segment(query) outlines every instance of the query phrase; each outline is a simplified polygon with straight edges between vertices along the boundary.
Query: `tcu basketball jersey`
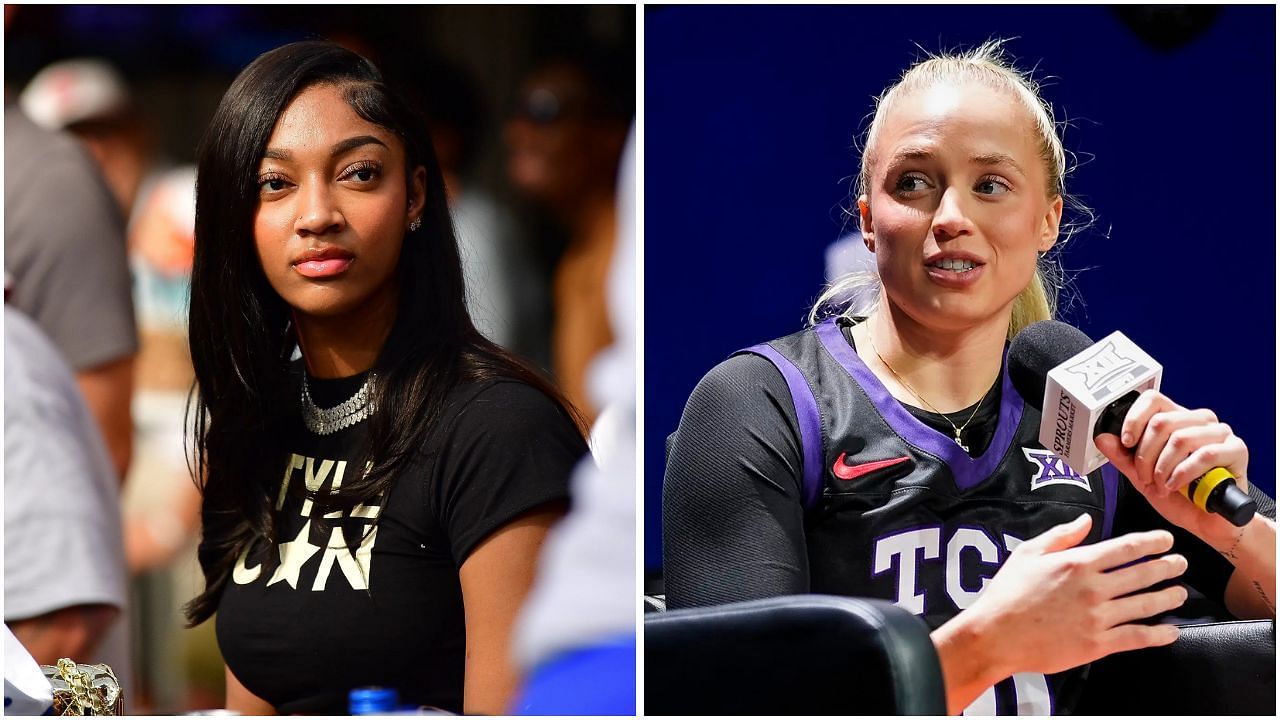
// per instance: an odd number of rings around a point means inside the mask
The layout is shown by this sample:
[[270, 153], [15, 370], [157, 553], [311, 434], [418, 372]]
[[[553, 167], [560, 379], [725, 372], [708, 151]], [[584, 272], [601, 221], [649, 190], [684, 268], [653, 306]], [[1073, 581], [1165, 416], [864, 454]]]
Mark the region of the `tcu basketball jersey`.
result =
[[[1002, 368], [998, 424], [986, 452], [973, 458], [951, 437], [928, 427], [904, 408], [860, 359], [834, 319], [815, 327], [744, 351], [769, 359], [785, 378], [794, 402], [803, 448], [803, 496], [806, 508], [806, 538], [812, 592], [885, 599], [917, 615], [933, 629], [970, 606], [1018, 544], [1087, 512], [1093, 517], [1088, 544], [1110, 536], [1121, 477], [1110, 464], [1083, 478], [1037, 441], [1040, 413], [1022, 401]], [[1048, 676], [1023, 672], [996, 685], [969, 706], [967, 715], [1068, 713], [1078, 698], [1086, 667]]]

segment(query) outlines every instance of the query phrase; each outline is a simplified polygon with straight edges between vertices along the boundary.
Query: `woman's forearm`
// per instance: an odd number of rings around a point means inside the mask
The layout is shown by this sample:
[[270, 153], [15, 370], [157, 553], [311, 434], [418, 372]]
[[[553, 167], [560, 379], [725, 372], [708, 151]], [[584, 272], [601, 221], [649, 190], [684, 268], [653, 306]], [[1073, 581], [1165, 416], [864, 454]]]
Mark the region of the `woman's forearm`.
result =
[[958, 715], [988, 688], [1013, 673], [1005, 672], [998, 660], [989, 651], [992, 646], [982, 621], [971, 612], [964, 611], [931, 633], [931, 637], [939, 656], [946, 693], [948, 715]]
[[1257, 514], [1229, 544], [1224, 543], [1214, 548], [1231, 562], [1235, 568], [1228, 583], [1224, 598], [1227, 609], [1235, 616], [1242, 619], [1255, 619], [1276, 618], [1276, 526], [1273, 520]]

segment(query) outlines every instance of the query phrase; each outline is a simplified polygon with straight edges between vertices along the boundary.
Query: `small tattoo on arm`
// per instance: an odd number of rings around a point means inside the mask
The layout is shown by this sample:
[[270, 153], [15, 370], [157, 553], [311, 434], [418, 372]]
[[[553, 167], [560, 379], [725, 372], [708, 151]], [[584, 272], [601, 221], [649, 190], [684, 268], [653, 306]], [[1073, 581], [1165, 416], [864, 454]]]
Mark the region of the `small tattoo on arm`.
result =
[[1276, 607], [1273, 599], [1256, 579], [1252, 584], [1268, 611], [1274, 614], [1276, 611]]
[[1243, 529], [1236, 537], [1230, 548], [1224, 551], [1219, 551], [1221, 555], [1222, 555], [1233, 563], [1239, 559], [1237, 551], [1243, 538], [1244, 533]]

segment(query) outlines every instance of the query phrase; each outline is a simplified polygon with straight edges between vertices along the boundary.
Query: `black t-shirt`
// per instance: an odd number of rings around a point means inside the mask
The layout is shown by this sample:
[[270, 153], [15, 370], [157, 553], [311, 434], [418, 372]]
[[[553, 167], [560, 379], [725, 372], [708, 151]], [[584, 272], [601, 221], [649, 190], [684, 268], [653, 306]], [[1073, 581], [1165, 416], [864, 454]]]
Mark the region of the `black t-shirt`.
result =
[[[458, 570], [481, 540], [518, 516], [544, 504], [567, 500], [569, 473], [588, 448], [569, 418], [542, 392], [517, 381], [500, 380], [461, 386], [450, 392], [443, 415], [408, 471], [397, 478], [384, 499], [322, 516], [305, 495], [327, 492], [357, 471], [348, 465], [367, 436], [367, 421], [322, 438], [306, 430], [296, 406], [290, 411], [292, 432], [279, 440], [286, 461], [274, 475], [282, 479], [273, 489], [280, 542], [276, 548], [260, 539], [236, 566], [221, 599], [216, 621], [219, 645], [230, 670], [249, 691], [271, 703], [282, 714], [346, 714], [349, 689], [375, 685], [397, 689], [403, 702], [461, 712], [465, 649], [464, 609]], [[319, 407], [330, 407], [352, 396], [365, 380], [361, 375], [337, 380], [309, 380], [311, 394]]]

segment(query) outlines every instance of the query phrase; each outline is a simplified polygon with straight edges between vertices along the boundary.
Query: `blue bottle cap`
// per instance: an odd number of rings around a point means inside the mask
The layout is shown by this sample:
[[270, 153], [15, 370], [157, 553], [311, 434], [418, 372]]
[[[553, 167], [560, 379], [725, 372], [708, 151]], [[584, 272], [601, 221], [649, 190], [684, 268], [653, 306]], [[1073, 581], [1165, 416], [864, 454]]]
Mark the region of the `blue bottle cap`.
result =
[[396, 711], [398, 704], [398, 694], [395, 689], [378, 687], [363, 687], [352, 689], [349, 693], [349, 710], [351, 715], [358, 715], [384, 713]]

